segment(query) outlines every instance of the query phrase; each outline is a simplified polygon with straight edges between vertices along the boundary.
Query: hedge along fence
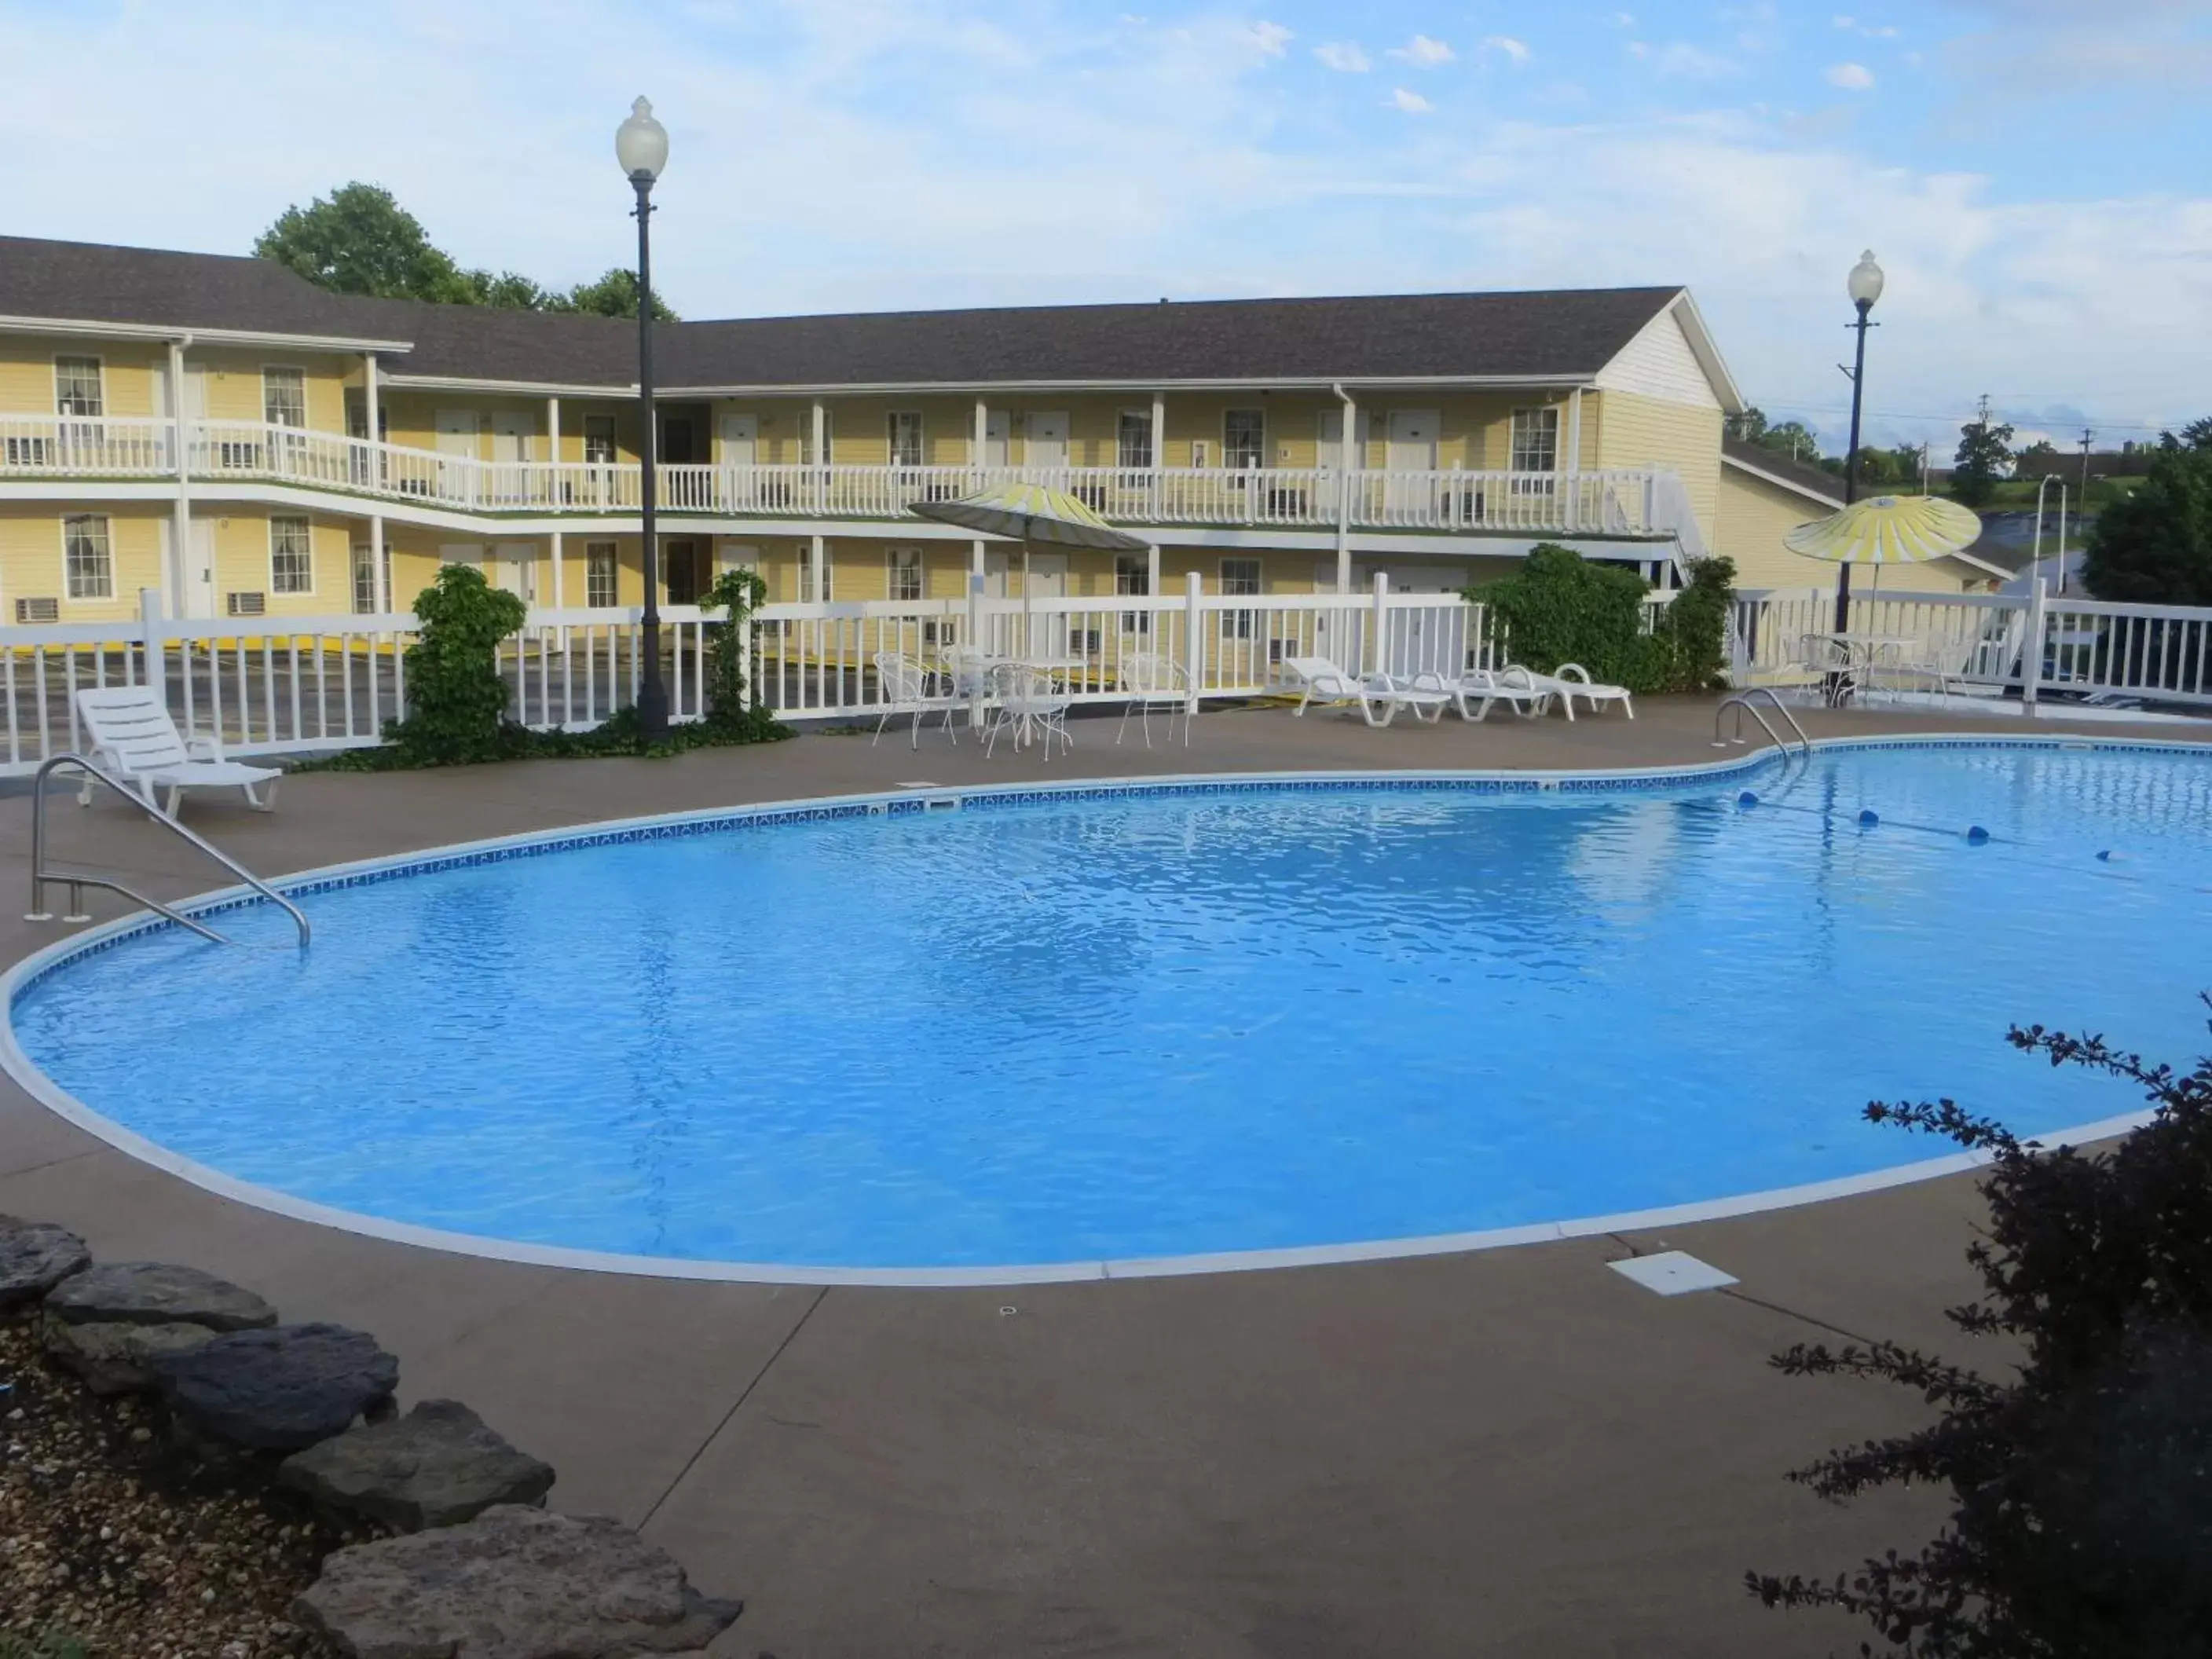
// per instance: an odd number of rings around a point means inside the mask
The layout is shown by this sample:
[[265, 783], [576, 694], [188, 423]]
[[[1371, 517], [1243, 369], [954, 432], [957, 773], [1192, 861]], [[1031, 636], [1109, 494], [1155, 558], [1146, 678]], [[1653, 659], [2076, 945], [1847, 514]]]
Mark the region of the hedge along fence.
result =
[[1688, 567], [1688, 583], [1656, 618], [1650, 633], [1643, 632], [1642, 614], [1650, 584], [1626, 567], [1590, 562], [1558, 544], [1534, 546], [1515, 574], [1464, 591], [1468, 600], [1489, 605], [1507, 635], [1512, 662], [1546, 674], [1569, 662], [1580, 664], [1597, 680], [1621, 684], [1638, 693], [1705, 690], [1721, 684], [1725, 664], [1725, 625], [1733, 596], [1734, 563], [1723, 556], [1695, 562]]

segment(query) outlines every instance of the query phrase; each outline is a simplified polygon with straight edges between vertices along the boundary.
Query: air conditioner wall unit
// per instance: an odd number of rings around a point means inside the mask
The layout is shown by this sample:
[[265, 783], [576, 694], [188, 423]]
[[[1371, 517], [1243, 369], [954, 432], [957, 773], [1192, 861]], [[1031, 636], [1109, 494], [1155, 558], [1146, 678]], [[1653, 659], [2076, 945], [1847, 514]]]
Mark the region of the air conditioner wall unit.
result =
[[15, 621], [19, 625], [56, 623], [58, 620], [58, 599], [52, 597], [17, 598], [15, 604]]
[[227, 614], [232, 617], [258, 617], [266, 614], [266, 597], [264, 592], [251, 591], [247, 592], [231, 592], [226, 594]]

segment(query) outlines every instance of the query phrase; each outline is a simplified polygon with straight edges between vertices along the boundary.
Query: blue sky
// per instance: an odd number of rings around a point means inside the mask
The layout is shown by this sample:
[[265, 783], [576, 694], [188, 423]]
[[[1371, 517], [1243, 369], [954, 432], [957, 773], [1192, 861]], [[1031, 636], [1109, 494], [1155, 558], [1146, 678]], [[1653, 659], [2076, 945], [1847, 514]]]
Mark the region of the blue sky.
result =
[[610, 136], [633, 94], [649, 94], [673, 135], [656, 226], [656, 276], [684, 315], [1228, 295], [1686, 282], [1693, 289], [1748, 397], [1840, 437], [1846, 269], [1869, 246], [1890, 272], [1868, 374], [1871, 436], [1944, 441], [1983, 392], [2026, 432], [2098, 427], [2102, 445], [2212, 410], [2212, 0], [1838, 0], [1838, 3], [1320, 3], [1082, 5], [1045, 0], [604, 0], [25, 4], [0, 0], [0, 231], [242, 252], [282, 208], [355, 178], [386, 184], [463, 260], [565, 283], [628, 259], [630, 229]]

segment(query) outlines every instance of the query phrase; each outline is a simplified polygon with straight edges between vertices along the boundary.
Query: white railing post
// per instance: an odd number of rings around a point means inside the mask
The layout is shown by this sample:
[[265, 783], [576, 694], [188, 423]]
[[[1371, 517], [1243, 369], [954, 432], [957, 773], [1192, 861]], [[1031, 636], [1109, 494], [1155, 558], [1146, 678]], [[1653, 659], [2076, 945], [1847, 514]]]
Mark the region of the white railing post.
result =
[[1202, 683], [1205, 653], [1200, 617], [1202, 577], [1195, 568], [1186, 574], [1185, 597], [1185, 668], [1189, 695], [1186, 713], [1197, 709]]
[[143, 586], [139, 591], [143, 683], [159, 691], [166, 705], [167, 696], [166, 649], [163, 626], [165, 607], [161, 589]]
[[1657, 528], [1657, 514], [1658, 477], [1656, 470], [1646, 470], [1644, 478], [1643, 523], [1638, 527], [1647, 533]]
[[2026, 712], [2032, 719], [2036, 714], [2041, 678], [2046, 623], [2047, 580], [2038, 575], [2033, 581], [2022, 659], [2023, 705]]
[[1373, 655], [1370, 662], [1364, 667], [1352, 665], [1351, 672], [1388, 672], [1387, 645], [1387, 611], [1389, 580], [1386, 571], [1378, 570], [1374, 574], [1372, 586], [1372, 618]]

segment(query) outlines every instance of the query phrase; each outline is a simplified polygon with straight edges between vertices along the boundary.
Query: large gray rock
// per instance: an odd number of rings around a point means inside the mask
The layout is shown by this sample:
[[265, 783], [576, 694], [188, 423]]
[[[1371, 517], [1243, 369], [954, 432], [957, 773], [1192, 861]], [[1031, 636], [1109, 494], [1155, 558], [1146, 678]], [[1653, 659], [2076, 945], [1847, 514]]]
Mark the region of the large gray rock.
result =
[[211, 1340], [219, 1334], [205, 1326], [187, 1322], [142, 1326], [113, 1322], [76, 1324], [49, 1320], [44, 1326], [46, 1352], [58, 1363], [81, 1376], [94, 1394], [102, 1395], [153, 1389], [156, 1384], [152, 1365], [154, 1355], [191, 1348]]
[[12, 1216], [0, 1215], [0, 1310], [40, 1300], [71, 1275], [81, 1273], [92, 1262], [89, 1252], [82, 1238], [57, 1225], [24, 1221]]
[[695, 1653], [738, 1618], [743, 1602], [708, 1599], [693, 1589], [674, 1559], [610, 1517], [574, 1517], [533, 1509], [501, 1505], [460, 1526], [349, 1547], [325, 1559], [320, 1578], [293, 1604], [295, 1618], [329, 1638], [345, 1659], [633, 1659], [634, 1656]]
[[514, 1449], [463, 1403], [434, 1399], [419, 1403], [404, 1417], [349, 1430], [288, 1458], [278, 1468], [278, 1479], [333, 1508], [356, 1513], [404, 1532], [454, 1526], [496, 1504], [534, 1504], [543, 1498], [556, 1480], [553, 1468]]
[[161, 1393], [188, 1439], [204, 1439], [252, 1449], [295, 1451], [345, 1431], [357, 1416], [388, 1398], [397, 1386], [398, 1362], [365, 1334], [325, 1322], [229, 1333], [193, 1347], [154, 1356], [151, 1363]]
[[103, 1265], [86, 1270], [63, 1282], [46, 1298], [44, 1306], [48, 1316], [71, 1323], [120, 1323], [154, 1324], [188, 1322], [225, 1333], [275, 1325], [277, 1311], [258, 1296], [228, 1282], [190, 1267], [161, 1263], [134, 1262]]

